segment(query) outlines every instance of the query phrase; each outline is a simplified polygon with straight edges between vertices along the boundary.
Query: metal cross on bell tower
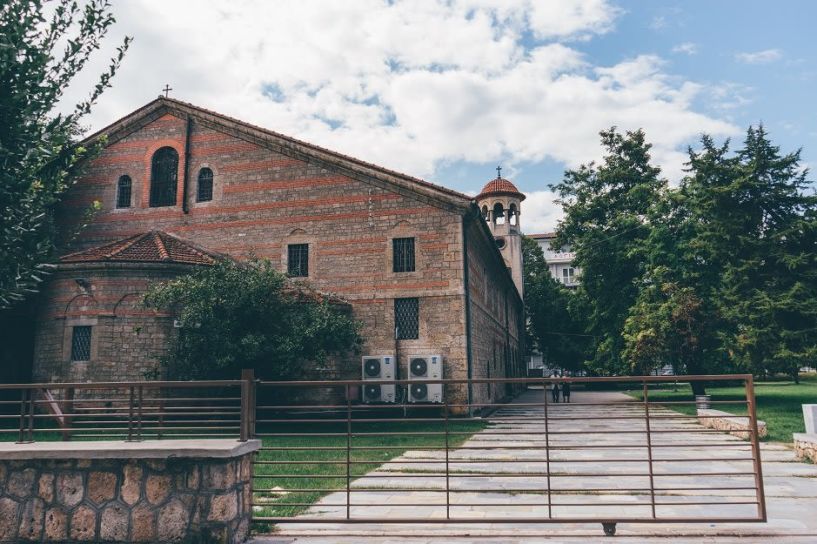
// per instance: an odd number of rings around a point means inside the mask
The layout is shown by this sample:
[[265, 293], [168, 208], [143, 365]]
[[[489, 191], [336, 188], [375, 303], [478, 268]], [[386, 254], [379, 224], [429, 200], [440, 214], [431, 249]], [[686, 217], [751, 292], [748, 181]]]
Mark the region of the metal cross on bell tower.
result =
[[166, 99], [168, 96], [169, 98], [169, 93], [172, 89], [173, 90], [169, 85], [170, 84], [166, 84], [164, 88], [162, 90], [165, 94]]
[[501, 171], [502, 167], [501, 166], [497, 166], [496, 168], [497, 172], [497, 179], [500, 179], [501, 177]]

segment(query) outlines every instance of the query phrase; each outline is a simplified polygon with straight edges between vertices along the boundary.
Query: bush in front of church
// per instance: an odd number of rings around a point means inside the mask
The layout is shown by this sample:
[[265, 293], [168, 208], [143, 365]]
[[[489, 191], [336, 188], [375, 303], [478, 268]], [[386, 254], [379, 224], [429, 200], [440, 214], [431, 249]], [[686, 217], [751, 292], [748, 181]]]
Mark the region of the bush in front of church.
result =
[[170, 281], [154, 285], [145, 296], [145, 306], [171, 312], [178, 317], [179, 331], [161, 362], [167, 379], [236, 379], [244, 368], [253, 368], [259, 378], [275, 380], [297, 379], [304, 376], [313, 365], [322, 363], [327, 357], [340, 356], [357, 351], [360, 344], [359, 325], [351, 316], [348, 305], [337, 299], [318, 293], [302, 282], [295, 283], [272, 267], [270, 261], [257, 259], [242, 263], [226, 259]]

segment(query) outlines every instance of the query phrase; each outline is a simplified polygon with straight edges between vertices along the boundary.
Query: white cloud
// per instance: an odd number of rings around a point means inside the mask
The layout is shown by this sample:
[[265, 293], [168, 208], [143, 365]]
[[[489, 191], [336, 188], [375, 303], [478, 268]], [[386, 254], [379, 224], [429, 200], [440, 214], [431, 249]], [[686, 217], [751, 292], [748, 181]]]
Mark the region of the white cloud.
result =
[[522, 204], [522, 214], [520, 217], [520, 224], [523, 231], [527, 234], [533, 234], [549, 232], [555, 229], [557, 223], [563, 216], [562, 211], [560, 206], [554, 203], [557, 195], [550, 191], [544, 190], [526, 193], [527, 198]]
[[[644, 128], [653, 146], [653, 156], [671, 178], [679, 179], [684, 156], [680, 151], [702, 131], [718, 136], [736, 133], [736, 126], [693, 110], [692, 100], [704, 90], [703, 86], [667, 75], [659, 57], [643, 55], [609, 66], [594, 66], [571, 42], [611, 30], [619, 11], [606, 0], [561, 0], [553, 3], [534, 0], [455, 0], [444, 2], [363, 0], [282, 2], [249, 1], [226, 3], [210, 0], [195, 3], [137, 0], [114, 4], [118, 22], [113, 33], [133, 35], [136, 39], [111, 90], [104, 95], [90, 122], [97, 129], [153, 99], [167, 82], [175, 89], [171, 96], [379, 164], [433, 180], [438, 166], [456, 161], [477, 162], [554, 160], [570, 167], [600, 157], [598, 131], [616, 124], [621, 130]], [[553, 207], [543, 196], [526, 200], [526, 217], [551, 219]], [[98, 73], [106, 59], [101, 55], [87, 73]], [[91, 79], [87, 78], [72, 94], [88, 89]], [[485, 179], [474, 179], [472, 190], [479, 190]], [[105, 43], [110, 51], [116, 44], [116, 34]], [[535, 36], [533, 45], [522, 37]]]
[[654, 30], [662, 30], [668, 26], [667, 20], [665, 16], [655, 16], [650, 22], [649, 27]]
[[672, 53], [680, 53], [688, 55], [694, 55], [698, 53], [698, 44], [691, 42], [684, 42], [672, 48]]
[[774, 62], [780, 60], [783, 56], [781, 49], [767, 49], [762, 51], [750, 52], [743, 52], [735, 54], [735, 59], [740, 62], [748, 64], [764, 64]]

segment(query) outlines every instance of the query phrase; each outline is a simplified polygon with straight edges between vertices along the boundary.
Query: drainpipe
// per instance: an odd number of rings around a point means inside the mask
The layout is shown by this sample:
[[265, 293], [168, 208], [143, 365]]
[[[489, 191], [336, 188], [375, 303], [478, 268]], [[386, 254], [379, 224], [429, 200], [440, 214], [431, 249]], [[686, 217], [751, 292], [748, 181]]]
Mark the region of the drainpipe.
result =
[[463, 215], [462, 226], [463, 256], [463, 263], [464, 267], [463, 272], [464, 297], [465, 311], [466, 354], [467, 362], [467, 393], [468, 415], [472, 416], [472, 381], [473, 376], [472, 359], [471, 317], [470, 312], [469, 264], [468, 259], [468, 239], [467, 235], [468, 219], [468, 213]]
[[187, 198], [188, 200], [188, 191], [189, 177], [188, 173], [189, 167], [190, 147], [190, 143], [192, 128], [192, 123], [189, 114], [186, 118], [186, 134], [184, 151], [185, 155], [183, 175], [182, 208], [184, 215], [189, 213]]

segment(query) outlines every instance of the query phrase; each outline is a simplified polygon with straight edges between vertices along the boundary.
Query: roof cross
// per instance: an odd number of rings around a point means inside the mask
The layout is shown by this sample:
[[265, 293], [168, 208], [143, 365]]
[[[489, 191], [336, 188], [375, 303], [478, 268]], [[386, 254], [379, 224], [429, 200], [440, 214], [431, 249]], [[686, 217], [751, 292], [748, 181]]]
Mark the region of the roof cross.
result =
[[496, 168], [497, 172], [497, 179], [501, 179], [501, 171], [502, 167], [501, 166], [497, 166]]
[[169, 95], [169, 93], [172, 89], [173, 90], [169, 85], [170, 84], [166, 84], [166, 85], [162, 90], [165, 94], [166, 99]]

